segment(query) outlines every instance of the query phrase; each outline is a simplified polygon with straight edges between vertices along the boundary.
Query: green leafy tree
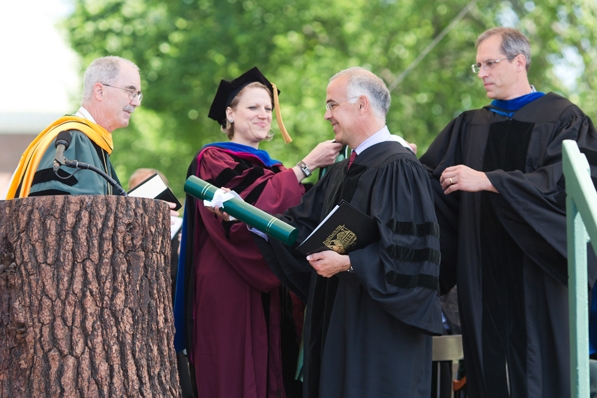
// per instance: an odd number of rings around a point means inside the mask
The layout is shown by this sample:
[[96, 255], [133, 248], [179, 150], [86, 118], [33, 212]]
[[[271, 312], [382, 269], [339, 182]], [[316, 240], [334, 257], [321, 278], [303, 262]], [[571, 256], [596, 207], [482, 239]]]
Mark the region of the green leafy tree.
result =
[[113, 158], [121, 177], [126, 178], [136, 167], [155, 167], [166, 173], [175, 192], [181, 197], [187, 167], [196, 151], [206, 143], [226, 140], [215, 122], [206, 117], [220, 78], [230, 79], [256, 65], [281, 89], [281, 108], [285, 124], [295, 141], [286, 146], [278, 136], [260, 147], [291, 166], [320, 141], [334, 137], [329, 124], [323, 120], [326, 87], [330, 76], [346, 67], [363, 66], [381, 76], [392, 89], [393, 102], [387, 120], [390, 130], [418, 144], [421, 154], [437, 134], [451, 119], [466, 109], [481, 107], [489, 102], [479, 80], [470, 69], [476, 54], [474, 43], [479, 33], [493, 26], [506, 25], [521, 29], [531, 40], [533, 57], [529, 80], [541, 91], [555, 91], [569, 97], [593, 117], [595, 100], [595, 41], [597, 34], [594, 0], [583, 0], [570, 4], [549, 0], [539, 2], [514, 0], [507, 2], [449, 0], [435, 1], [395, 0], [331, 0], [324, 2], [309, 0], [129, 0], [125, 2], [110, 0], [75, 0], [74, 12], [64, 21], [72, 46], [82, 57], [85, 65], [98, 56], [113, 54], [130, 59], [140, 66], [144, 95], [143, 106], [137, 110], [130, 127], [114, 135], [116, 147]]

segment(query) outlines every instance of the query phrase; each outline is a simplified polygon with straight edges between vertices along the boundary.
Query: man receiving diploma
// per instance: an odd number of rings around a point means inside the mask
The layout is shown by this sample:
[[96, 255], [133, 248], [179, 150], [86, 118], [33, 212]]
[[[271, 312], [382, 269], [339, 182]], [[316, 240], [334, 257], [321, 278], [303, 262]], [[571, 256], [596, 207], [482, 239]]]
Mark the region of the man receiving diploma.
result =
[[[429, 178], [412, 151], [390, 134], [385, 122], [391, 99], [386, 85], [374, 74], [361, 68], [352, 68], [340, 72], [332, 77], [327, 88], [325, 117], [332, 125], [336, 141], [352, 148], [351, 158], [333, 165], [320, 181], [304, 195], [301, 204], [285, 212], [281, 218], [298, 229], [298, 243], [302, 242], [338, 203], [344, 200], [374, 219], [380, 234], [380, 239], [362, 248], [343, 254], [328, 250], [306, 256], [272, 238], [267, 243], [259, 237], [255, 237], [269, 265], [280, 280], [307, 303], [304, 335], [303, 396], [311, 398], [412, 397], [426, 397], [430, 396], [432, 336], [442, 334], [438, 279], [440, 258], [439, 233]], [[363, 239], [356, 230], [356, 239]]]

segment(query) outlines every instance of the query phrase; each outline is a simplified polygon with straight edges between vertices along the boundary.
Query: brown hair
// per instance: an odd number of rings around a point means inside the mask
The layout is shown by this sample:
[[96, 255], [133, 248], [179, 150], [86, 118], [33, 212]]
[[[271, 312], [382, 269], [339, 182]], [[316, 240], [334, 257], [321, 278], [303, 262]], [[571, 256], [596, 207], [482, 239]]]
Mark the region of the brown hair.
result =
[[500, 51], [509, 58], [513, 58], [520, 54], [524, 56], [526, 60], [526, 70], [529, 70], [531, 62], [530, 43], [525, 35], [516, 29], [504, 27], [496, 27], [483, 32], [478, 38], [476, 42], [476, 48], [485, 40], [494, 35], [500, 35], [502, 39]]

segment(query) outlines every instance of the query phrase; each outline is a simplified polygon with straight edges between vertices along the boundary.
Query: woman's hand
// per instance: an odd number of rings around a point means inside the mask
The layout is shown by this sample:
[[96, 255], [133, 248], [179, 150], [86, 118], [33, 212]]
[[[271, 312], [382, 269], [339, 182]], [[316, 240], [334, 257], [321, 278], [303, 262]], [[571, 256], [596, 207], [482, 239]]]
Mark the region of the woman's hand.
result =
[[320, 167], [328, 166], [334, 163], [343, 145], [332, 140], [329, 140], [319, 143], [303, 160], [312, 171]]
[[[311, 172], [320, 167], [324, 167], [334, 163], [343, 145], [332, 140], [328, 140], [318, 144], [303, 160], [303, 161]], [[298, 165], [293, 167], [297, 179], [300, 183], [306, 176]]]

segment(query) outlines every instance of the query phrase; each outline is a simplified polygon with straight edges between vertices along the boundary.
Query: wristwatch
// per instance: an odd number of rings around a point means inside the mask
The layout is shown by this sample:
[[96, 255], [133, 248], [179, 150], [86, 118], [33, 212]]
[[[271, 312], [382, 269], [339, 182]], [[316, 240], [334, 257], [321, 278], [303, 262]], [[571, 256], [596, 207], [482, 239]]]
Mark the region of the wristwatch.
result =
[[353, 270], [352, 264], [349, 269], [346, 271], [349, 273], [354, 273], [354, 268]]
[[311, 176], [312, 172], [311, 171], [308, 167], [305, 162], [301, 160], [301, 161], [298, 162], [297, 165], [301, 170], [305, 176], [306, 177], [307, 177]]

